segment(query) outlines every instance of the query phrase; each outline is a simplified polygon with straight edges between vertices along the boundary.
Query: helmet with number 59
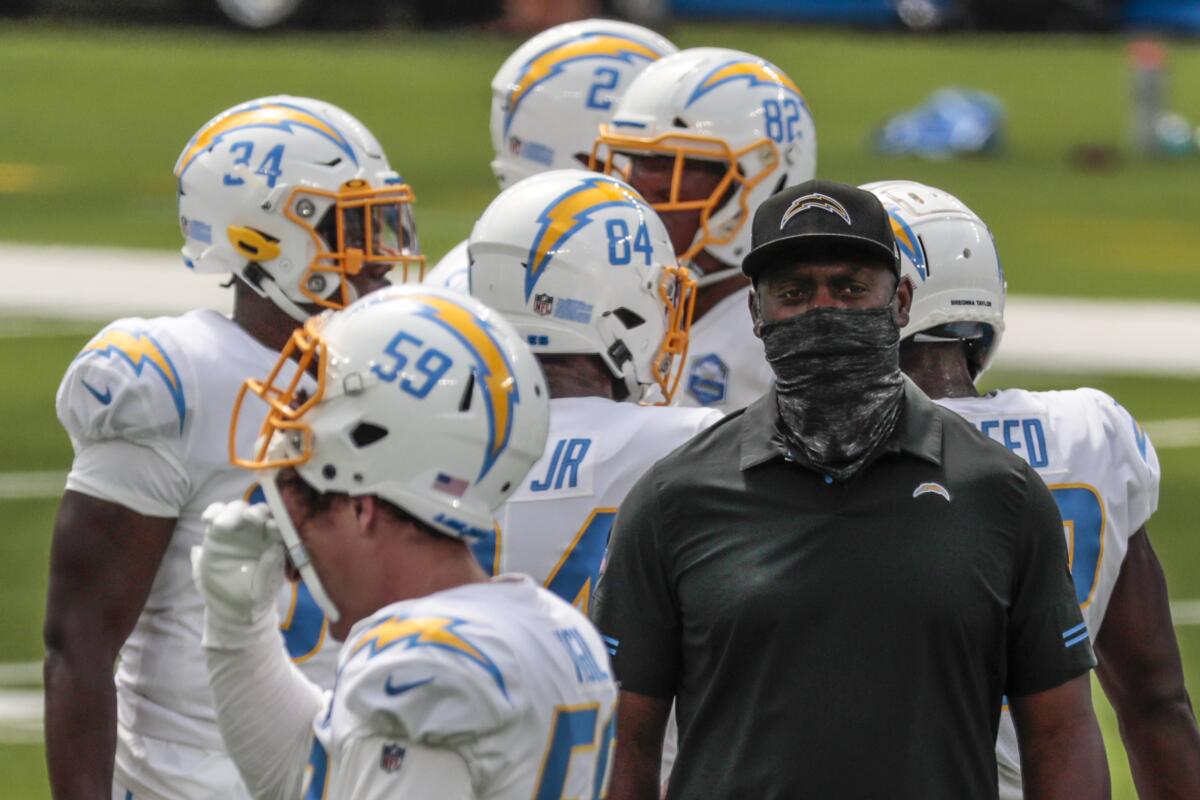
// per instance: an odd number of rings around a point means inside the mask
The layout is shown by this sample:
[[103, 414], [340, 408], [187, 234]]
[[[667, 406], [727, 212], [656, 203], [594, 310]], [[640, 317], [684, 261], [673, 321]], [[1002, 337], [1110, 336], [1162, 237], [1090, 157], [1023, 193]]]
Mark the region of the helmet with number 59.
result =
[[381, 283], [385, 272], [397, 266], [422, 268], [412, 211], [413, 193], [389, 164], [378, 141], [356, 118], [332, 104], [302, 97], [274, 96], [249, 101], [222, 112], [203, 126], [186, 145], [175, 166], [185, 265], [199, 273], [233, 273], [259, 295], [268, 298], [295, 320], [302, 321], [321, 307], [340, 308], [355, 300], [366, 281]]
[[[548, 393], [541, 369], [520, 336], [500, 315], [468, 296], [428, 287], [402, 286], [378, 291], [342, 310], [313, 317], [294, 333], [266, 380], [246, 381], [236, 401], [230, 433], [231, 461], [246, 468], [271, 471], [291, 466], [316, 491], [378, 496], [443, 534], [471, 542], [492, 533], [495, 512], [543, 453], [548, 428]], [[306, 558], [270, 473], [261, 483], [285, 539], [314, 596], [334, 622], [339, 618]], [[242, 404], [253, 395], [269, 406], [253, 454], [236, 453]], [[301, 388], [305, 374], [315, 378], [316, 388], [308, 393]]]
[[[610, 122], [602, 127], [593, 152], [592, 167], [623, 175], [662, 216], [674, 235], [673, 215], [688, 216], [696, 221], [687, 229], [686, 241], [674, 240], [680, 261], [691, 261], [703, 249], [727, 266], [720, 277], [736, 272], [750, 247], [750, 221], [759, 204], [782, 188], [813, 178], [816, 156], [816, 134], [812, 117], [799, 87], [778, 67], [750, 53], [720, 48], [693, 48], [659, 60], [642, 72], [615, 105]], [[690, 188], [685, 174], [696, 167], [706, 170], [713, 178], [698, 192]], [[713, 282], [713, 272], [704, 281]]]
[[632, 188], [617, 179], [582, 170], [557, 170], [528, 178], [499, 194], [477, 222], [469, 241], [471, 294], [502, 313], [526, 339], [535, 354], [581, 354], [598, 356], [631, 400], [670, 401], [683, 369], [695, 296], [695, 282], [675, 260], [669, 236], [657, 215]]

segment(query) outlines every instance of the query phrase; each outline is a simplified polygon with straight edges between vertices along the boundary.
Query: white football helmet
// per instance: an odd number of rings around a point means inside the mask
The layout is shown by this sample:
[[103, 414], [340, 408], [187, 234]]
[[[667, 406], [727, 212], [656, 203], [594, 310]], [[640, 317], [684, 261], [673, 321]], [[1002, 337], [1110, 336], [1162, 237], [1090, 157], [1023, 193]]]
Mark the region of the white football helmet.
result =
[[661, 392], [656, 400], [669, 403], [682, 373], [695, 297], [695, 282], [675, 261], [670, 239], [660, 219], [632, 188], [614, 178], [579, 169], [553, 171], [528, 178], [499, 194], [477, 222], [469, 241], [471, 294], [504, 315], [537, 354], [597, 354], [634, 401], [651, 399], [647, 391], [656, 385]]
[[663, 56], [677, 52], [677, 48], [662, 36], [646, 28], [623, 22], [594, 19], [557, 25], [530, 39], [507, 59], [493, 78], [490, 128], [495, 157], [491, 166], [502, 189], [528, 176], [551, 169], [577, 168], [585, 166], [600, 124], [607, 120], [615, 101], [645, 67]]
[[372, 264], [423, 268], [412, 211], [413, 192], [390, 166], [376, 138], [355, 118], [332, 104], [305, 98], [275, 95], [235, 106], [207, 122], [186, 145], [174, 168], [178, 182], [180, 222], [185, 241], [182, 251], [185, 265], [199, 273], [232, 273], [300, 322], [312, 314], [311, 305], [340, 309], [358, 296], [348, 279]]
[[[236, 399], [231, 425], [230, 454], [234, 465], [268, 472], [260, 482], [291, 555], [326, 614], [336, 622], [337, 612], [321, 587], [280, 499], [274, 471], [291, 466], [317, 491], [376, 496], [390, 502], [444, 534], [472, 541], [493, 533], [495, 509], [512, 493], [544, 451], [548, 422], [548, 392], [541, 369], [520, 336], [499, 314], [466, 295], [419, 286], [400, 286], [377, 291], [342, 310], [313, 317], [294, 333], [265, 381], [247, 380]], [[235, 450], [242, 403], [253, 394], [269, 406], [254, 452], [244, 457]], [[300, 386], [304, 375], [315, 376], [316, 387], [308, 397]]]
[[911, 181], [884, 181], [866, 184], [860, 187], [875, 194], [888, 212], [901, 255], [902, 273], [915, 286], [909, 324], [902, 330], [902, 338], [915, 337], [914, 341], [965, 341], [974, 378], [986, 369], [998, 348], [1004, 329], [1005, 279], [992, 234], [980, 217], [954, 196], [939, 189]]
[[[811, 179], [815, 173], [816, 135], [813, 119], [799, 87], [776, 66], [750, 53], [720, 48], [693, 48], [665, 58], [644, 69], [617, 103], [609, 123], [601, 126], [590, 166], [628, 175], [628, 155], [675, 157], [670, 200], [651, 203], [657, 212], [700, 210], [700, 226], [691, 245], [677, 256], [686, 264], [704, 249], [730, 268], [704, 277], [701, 285], [718, 281], [739, 270], [742, 259], [750, 249], [750, 220], [760, 203], [783, 188]], [[708, 197], [681, 197], [680, 182], [687, 159], [723, 164], [725, 175]]]

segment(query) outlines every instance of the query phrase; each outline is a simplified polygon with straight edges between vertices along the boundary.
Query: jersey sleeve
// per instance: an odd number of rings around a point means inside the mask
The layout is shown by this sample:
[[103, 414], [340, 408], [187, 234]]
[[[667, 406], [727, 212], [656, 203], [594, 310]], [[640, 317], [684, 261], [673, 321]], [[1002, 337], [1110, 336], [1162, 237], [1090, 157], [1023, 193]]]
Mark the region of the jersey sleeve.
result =
[[592, 610], [592, 618], [610, 651], [615, 676], [622, 689], [654, 697], [672, 697], [675, 693], [680, 633], [679, 616], [670, 586], [669, 574], [659, 547], [660, 526], [668, 523], [662, 518], [655, 469], [651, 468], [636, 484], [620, 505], [614, 527], [606, 569], [599, 583]]
[[396, 798], [437, 798], [441, 800], [474, 800], [473, 779], [469, 765], [462, 755], [454, 750], [424, 746], [375, 734], [352, 738], [339, 749], [339, 759], [335, 762], [326, 797], [360, 800], [392, 800]]
[[104, 329], [84, 347], [69, 366], [56, 394], [57, 416], [70, 437], [75, 455], [66, 488], [118, 503], [147, 516], [177, 516], [190, 494], [190, 478], [186, 465], [185, 425], [187, 417], [185, 360], [161, 333], [156, 335], [143, 320], [122, 320]]
[[1045, 485], [1031, 467], [1024, 465], [1026, 491], [1017, 536], [1013, 598], [1009, 613], [1006, 693], [1011, 696], [1023, 696], [1054, 688], [1086, 672], [1096, 665], [1085, 623], [1075, 597], [1058, 508]]
[[1156, 452], [1146, 432], [1127, 410], [1110, 396], [1097, 390], [1082, 390], [1091, 398], [1096, 407], [1101, 429], [1109, 445], [1111, 462], [1108, 484], [1102, 492], [1115, 491], [1125, 498], [1129, 516], [1127, 526], [1130, 537], [1144, 525], [1157, 509], [1161, 471]]
[[452, 748], [469, 743], [511, 722], [518, 714], [522, 687], [516, 659], [488, 626], [446, 616], [387, 617], [371, 624], [353, 639], [336, 691], [344, 694], [343, 703], [361, 731], [401, 739], [426, 746]]

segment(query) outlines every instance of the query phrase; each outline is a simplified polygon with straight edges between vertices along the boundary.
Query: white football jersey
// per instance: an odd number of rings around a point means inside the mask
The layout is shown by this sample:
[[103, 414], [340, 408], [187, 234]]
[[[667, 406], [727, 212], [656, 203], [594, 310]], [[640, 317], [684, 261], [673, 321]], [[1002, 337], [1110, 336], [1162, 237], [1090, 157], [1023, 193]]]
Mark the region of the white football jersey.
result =
[[763, 344], [753, 331], [753, 322], [749, 309], [749, 286], [724, 298], [692, 324], [689, 337], [688, 363], [676, 396], [676, 404], [683, 406], [704, 406], [717, 409], [727, 414], [747, 406], [763, 395], [773, 383], [775, 377], [766, 361]]
[[497, 515], [499, 536], [476, 544], [475, 551], [485, 569], [495, 574], [512, 572], [526, 574], [553, 593], [587, 613], [590, 597], [600, 574], [617, 508], [633, 485], [649, 467], [722, 417], [714, 410], [648, 406], [596, 397], [552, 398], [546, 452]]
[[[1033, 392], [1016, 389], [995, 392], [979, 398], [947, 398], [936, 401], [964, 417], [985, 434], [1025, 459], [1044, 479], [1059, 506], [1063, 521], [1074, 584], [1089, 635], [1096, 640], [1131, 538], [1149, 519], [1157, 507], [1160, 473], [1156, 452], [1142, 428], [1122, 406], [1104, 392], [1086, 388], [1069, 391]], [[1001, 798], [1021, 798], [1020, 766], [1015, 729], [1006, 709], [1001, 718], [997, 745]]]
[[388, 606], [355, 626], [342, 650], [337, 683], [316, 719], [305, 797], [353, 798], [390, 796], [388, 788], [403, 780], [405, 748], [416, 745], [457, 752], [471, 774], [472, 798], [487, 800], [603, 796], [615, 732], [616, 688], [605, 648], [597, 631], [582, 614], [522, 576], [500, 576], [487, 583], [471, 584]]
[[464, 240], [453, 248], [430, 270], [426, 274], [421, 281], [422, 285], [446, 289], [463, 294], [470, 294], [468, 240]]
[[[176, 318], [120, 319], [105, 328], [85, 346], [66, 371], [56, 398], [56, 410], [76, 453], [66, 488], [151, 516], [177, 518], [178, 522], [141, 614], [120, 652], [117, 668], [118, 738], [115, 780], [138, 796], [203, 797], [245, 795], [233, 764], [219, 755], [224, 749], [217, 729], [201, 642], [204, 602], [191, 577], [190, 550], [203, 539], [202, 513], [210, 503], [247, 497], [255, 482], [250, 474], [228, 463], [229, 427], [235, 396], [245, 377], [265, 377], [279, 355], [256, 341], [234, 322], [214, 311], [194, 311]], [[248, 402], [247, 415], [239, 447], [249, 453], [266, 407]], [[197, 753], [196, 764], [156, 763], [156, 752], [168, 752], [163, 742], [181, 746], [170, 758], [177, 763], [185, 752]], [[324, 642], [325, 626], [319, 621], [304, 632], [308, 640]], [[338, 646], [330, 640], [330, 655], [326, 657], [327, 684], [331, 683]], [[281, 598], [281, 619], [287, 619], [293, 593], [289, 587]], [[299, 632], [304, 612], [298, 606], [287, 621]], [[298, 642], [288, 647], [310, 657], [317, 648]]]

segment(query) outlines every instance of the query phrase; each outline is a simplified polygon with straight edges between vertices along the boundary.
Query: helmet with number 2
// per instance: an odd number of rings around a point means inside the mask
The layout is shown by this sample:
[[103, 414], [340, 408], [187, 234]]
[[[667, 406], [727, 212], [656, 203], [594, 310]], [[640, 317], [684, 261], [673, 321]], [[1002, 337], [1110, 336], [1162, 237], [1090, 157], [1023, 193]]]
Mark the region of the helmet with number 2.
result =
[[540, 171], [584, 167], [600, 124], [608, 118], [616, 98], [629, 86], [634, 77], [654, 61], [678, 50], [671, 42], [649, 29], [623, 22], [594, 19], [557, 25], [530, 39], [507, 59], [493, 78], [490, 128], [495, 157], [491, 165], [502, 189]]
[[[676, 262], [669, 236], [658, 216], [632, 188], [614, 178], [582, 170], [558, 170], [528, 178], [499, 194], [477, 222], [469, 241], [471, 294], [504, 314], [538, 354], [593, 354], [599, 356], [615, 378], [623, 383], [631, 400], [671, 400], [685, 362], [696, 284]], [[656, 385], [662, 396], [647, 394]]]
[[[512, 493], [544, 451], [548, 422], [548, 393], [540, 367], [516, 331], [499, 314], [470, 297], [429, 287], [403, 286], [377, 291], [342, 310], [313, 317], [295, 332], [265, 381], [246, 381], [238, 397], [231, 426], [231, 459], [239, 466], [264, 471], [293, 466], [307, 483], [320, 492], [373, 495], [389, 501], [443, 534], [473, 541], [493, 531], [495, 510]], [[271, 472], [261, 483], [292, 556], [327, 615], [338, 618], [313, 571], [284, 510]], [[245, 458], [234, 452], [241, 405], [252, 393], [269, 406], [254, 452]], [[303, 375], [315, 375], [316, 387], [308, 397], [299, 389]]]
[[890, 215], [895, 236], [902, 255], [902, 274], [913, 283], [914, 293], [909, 322], [901, 336], [919, 342], [963, 341], [973, 377], [978, 377], [991, 362], [1004, 332], [1005, 279], [993, 238], [984, 221], [956, 197], [937, 188], [911, 181], [882, 181], [862, 186], [876, 195]]
[[[593, 153], [592, 167], [628, 174], [628, 156], [669, 156], [675, 159], [669, 198], [648, 197], [657, 212], [700, 211], [700, 225], [691, 245], [677, 256], [687, 262], [704, 249], [735, 271], [750, 248], [750, 219], [761, 202], [783, 188], [812, 178], [815, 170], [816, 136], [813, 120], [800, 89], [782, 70], [759, 57], [740, 51], [717, 48], [687, 49], [657, 62], [640, 74], [616, 104], [609, 124], [603, 125]], [[686, 197], [681, 191], [682, 172], [690, 159], [724, 166], [723, 178], [707, 197]]]
[[234, 273], [258, 294], [269, 299], [299, 322], [311, 315], [313, 305], [340, 309], [358, 296], [350, 279], [365, 269], [422, 266], [412, 212], [413, 192], [390, 166], [376, 138], [358, 120], [334, 105], [307, 98], [275, 95], [234, 106], [206, 123], [186, 145], [174, 168], [178, 182], [180, 222], [185, 241], [182, 252], [186, 266], [200, 273]]

